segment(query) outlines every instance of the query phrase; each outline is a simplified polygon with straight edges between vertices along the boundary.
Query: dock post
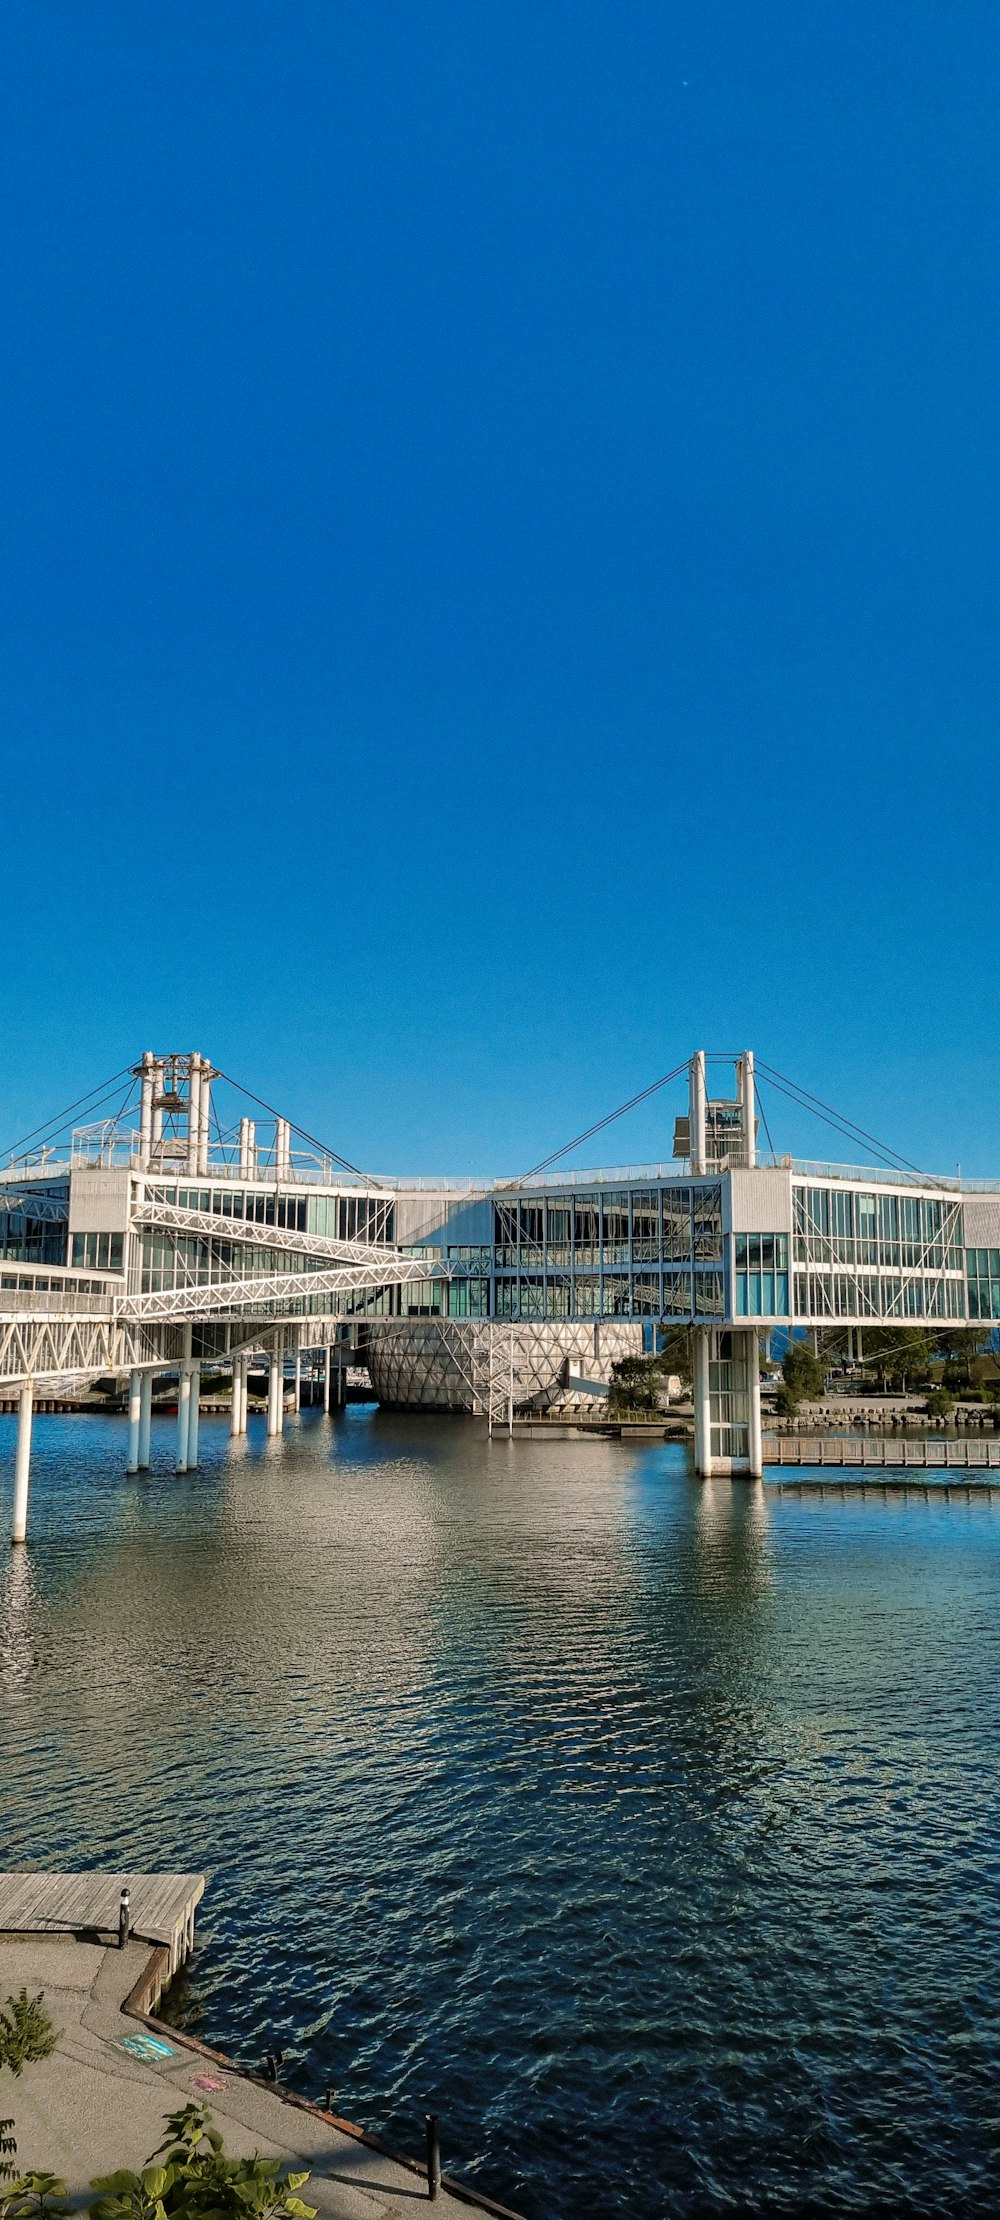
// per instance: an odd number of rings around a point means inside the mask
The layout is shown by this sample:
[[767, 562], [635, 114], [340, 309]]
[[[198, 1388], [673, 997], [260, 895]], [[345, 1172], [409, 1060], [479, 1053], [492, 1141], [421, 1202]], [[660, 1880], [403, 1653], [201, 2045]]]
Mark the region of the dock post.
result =
[[242, 1430], [242, 1359], [234, 1354], [232, 1362], [231, 1415], [230, 1434], [232, 1438], [238, 1437]]
[[127, 1472], [130, 1477], [139, 1471], [142, 1393], [142, 1373], [134, 1368], [130, 1373], [128, 1411], [128, 1453]]
[[12, 1547], [26, 1543], [33, 1403], [33, 1384], [29, 1379], [20, 1388], [15, 1473], [15, 1485], [12, 1530]]
[[426, 2137], [428, 2198], [432, 2200], [437, 2198], [441, 2184], [441, 2172], [439, 2122], [437, 2115], [425, 2115]]
[[297, 1347], [295, 1354], [294, 1387], [294, 1408], [297, 1415], [301, 1409], [301, 1347]]
[[147, 1369], [141, 1375], [139, 1439], [138, 1446], [138, 1470], [149, 1470], [150, 1460], [152, 1397], [153, 1375]]
[[127, 1884], [121, 1889], [119, 1912], [119, 1935], [118, 1940], [119, 1948], [123, 1949], [127, 1947], [130, 1939], [131, 1924], [130, 1909], [130, 1891]]
[[199, 1461], [199, 1415], [201, 1384], [201, 1363], [193, 1363], [190, 1369], [190, 1377], [191, 1381], [188, 1420], [187, 1466], [189, 1470], [197, 1470]]
[[323, 1349], [323, 1410], [325, 1415], [329, 1415], [330, 1407], [331, 1365], [331, 1353], [329, 1343]]

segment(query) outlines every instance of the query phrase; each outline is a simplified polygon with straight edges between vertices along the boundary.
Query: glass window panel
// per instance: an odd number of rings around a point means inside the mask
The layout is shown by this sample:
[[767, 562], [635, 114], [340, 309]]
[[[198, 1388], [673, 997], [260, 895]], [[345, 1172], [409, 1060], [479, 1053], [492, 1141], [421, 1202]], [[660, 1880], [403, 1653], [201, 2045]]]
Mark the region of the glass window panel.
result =
[[688, 1188], [664, 1188], [662, 1195], [662, 1253], [666, 1261], [685, 1261], [690, 1259], [692, 1252], [691, 1193]]

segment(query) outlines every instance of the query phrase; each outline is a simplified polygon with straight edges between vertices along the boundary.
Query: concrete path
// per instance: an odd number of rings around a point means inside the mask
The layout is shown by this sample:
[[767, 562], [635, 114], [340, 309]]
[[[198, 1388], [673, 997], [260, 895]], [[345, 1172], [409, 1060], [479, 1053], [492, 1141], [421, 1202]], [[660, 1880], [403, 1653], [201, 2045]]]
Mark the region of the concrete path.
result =
[[[119, 2167], [140, 2168], [163, 2138], [165, 2116], [192, 2097], [205, 2099], [232, 2155], [259, 2154], [310, 2169], [311, 2181], [299, 2194], [331, 2220], [412, 2220], [429, 2198], [422, 2178], [263, 2087], [199, 2054], [170, 2029], [162, 2035], [122, 2012], [122, 2004], [149, 1965], [150, 1945], [132, 1942], [126, 1950], [39, 1935], [24, 1939], [0, 1935], [0, 2001], [25, 1986], [31, 1995], [44, 1990], [45, 2006], [59, 2032], [58, 2047], [50, 2059], [26, 2066], [18, 2079], [5, 2070], [0, 2077], [0, 2116], [14, 2114], [19, 2169], [51, 2171], [66, 2180], [75, 2203], [84, 2204], [92, 2177]], [[436, 2202], [437, 2214], [470, 2218], [471, 2205], [442, 2190]], [[167, 2046], [164, 2055], [148, 2049], [150, 2035]]]

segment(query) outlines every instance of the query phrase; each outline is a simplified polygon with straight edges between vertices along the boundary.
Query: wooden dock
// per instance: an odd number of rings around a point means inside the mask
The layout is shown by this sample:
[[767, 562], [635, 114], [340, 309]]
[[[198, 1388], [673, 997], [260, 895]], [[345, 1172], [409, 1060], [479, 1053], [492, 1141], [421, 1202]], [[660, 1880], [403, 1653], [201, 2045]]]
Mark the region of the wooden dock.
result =
[[765, 1468], [796, 1466], [873, 1469], [977, 1472], [983, 1474], [1000, 1470], [1000, 1442], [977, 1440], [906, 1439], [887, 1436], [868, 1437], [780, 1436], [765, 1434], [762, 1441]]
[[121, 1892], [129, 1887], [131, 1930], [139, 1939], [162, 1945], [169, 1954], [169, 1979], [184, 1961], [194, 1941], [195, 1910], [206, 1888], [204, 1875], [175, 1873], [107, 1873], [91, 1871], [82, 1873], [0, 1872], [0, 1933], [23, 1935], [41, 1933], [75, 1936], [99, 1934], [117, 1938]]

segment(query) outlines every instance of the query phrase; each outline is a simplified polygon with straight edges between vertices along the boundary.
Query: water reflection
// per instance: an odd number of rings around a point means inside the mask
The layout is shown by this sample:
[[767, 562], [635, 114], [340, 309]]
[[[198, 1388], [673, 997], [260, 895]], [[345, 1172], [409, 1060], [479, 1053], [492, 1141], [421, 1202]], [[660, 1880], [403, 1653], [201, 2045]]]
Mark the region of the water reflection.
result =
[[0, 1682], [11, 1691], [28, 1684], [34, 1665], [34, 1617], [37, 1604], [37, 1587], [31, 1558], [25, 1549], [12, 1549], [0, 1575]]
[[[428, 2107], [446, 2115], [450, 2150], [495, 2194], [533, 2216], [726, 2210], [741, 2202], [788, 2211], [897, 2203], [981, 2210], [1000, 2155], [993, 2090], [1000, 2040], [990, 1967], [1000, 1952], [993, 1813], [1000, 1781], [1000, 1644], [995, 1607], [1000, 1504], [793, 1498], [742, 1482], [693, 1482], [681, 1451], [610, 1444], [487, 1443], [473, 1426], [354, 1413], [330, 1422], [307, 1416], [269, 1445], [260, 1419], [234, 1444], [222, 1422], [203, 1421], [201, 1473], [173, 1476], [171, 1423], [156, 1422], [152, 1478], [126, 1481], [120, 1422], [38, 1419], [30, 1544], [0, 1577], [0, 1815], [9, 1861], [201, 1866], [212, 1873], [187, 2008], [204, 2036], [255, 2063], [269, 2037], [287, 2051], [292, 2084], [314, 2094], [333, 2082], [347, 2110], [410, 2145]], [[13, 1423], [0, 1419], [0, 1470], [12, 1464]]]

